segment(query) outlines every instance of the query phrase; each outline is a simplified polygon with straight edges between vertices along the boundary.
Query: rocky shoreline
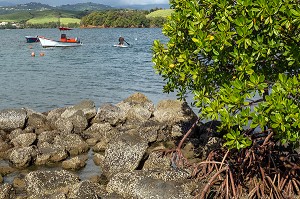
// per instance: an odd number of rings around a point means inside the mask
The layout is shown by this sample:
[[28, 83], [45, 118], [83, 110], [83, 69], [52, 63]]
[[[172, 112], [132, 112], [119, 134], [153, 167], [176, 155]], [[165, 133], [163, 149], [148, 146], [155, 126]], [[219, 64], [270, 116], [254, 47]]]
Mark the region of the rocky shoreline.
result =
[[[135, 93], [116, 105], [105, 104], [97, 109], [93, 101], [87, 100], [73, 106], [55, 109], [44, 113], [40, 113], [26, 108], [22, 109], [9, 109], [0, 111], [0, 199], [22, 198], [43, 199], [61, 199], [70, 198], [74, 199], [121, 198], [151, 198], [164, 199], [193, 198], [193, 193], [200, 185], [191, 180], [192, 170], [180, 168], [174, 163], [176, 157], [164, 156], [162, 151], [175, 148], [182, 137], [197, 120], [197, 116], [186, 103], [175, 100], [162, 100], [156, 106], [144, 95], [140, 93]], [[186, 142], [182, 150], [185, 156], [191, 163], [199, 162], [215, 146], [220, 146], [221, 142], [218, 137], [212, 137], [212, 129], [200, 123]], [[80, 179], [78, 172], [85, 167], [90, 152], [92, 152], [93, 161], [98, 168], [97, 174], [85, 180]], [[15, 174], [11, 183], [6, 180], [7, 176]]]

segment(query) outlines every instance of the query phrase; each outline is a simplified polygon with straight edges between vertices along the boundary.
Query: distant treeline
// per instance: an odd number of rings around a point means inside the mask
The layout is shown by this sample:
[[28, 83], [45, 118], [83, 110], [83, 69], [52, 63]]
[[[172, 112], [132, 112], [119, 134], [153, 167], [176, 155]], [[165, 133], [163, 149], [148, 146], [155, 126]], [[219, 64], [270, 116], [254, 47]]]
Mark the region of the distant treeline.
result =
[[143, 27], [162, 27], [162, 26], [166, 19], [162, 17], [152, 17], [146, 18], [147, 14], [149, 14], [149, 11], [139, 10], [110, 10], [108, 11], [96, 11], [89, 14], [83, 17], [81, 21], [81, 25], [84, 27], [103, 27], [108, 28], [112, 27], [114, 28], [118, 27], [121, 28], [125, 28], [136, 27], [134, 28]]
[[[22, 26], [25, 28], [35, 28], [39, 29], [40, 28], [56, 28], [62, 26], [66, 25], [65, 24], [60, 24], [57, 22], [49, 22], [47, 23], [35, 24], [27, 23], [24, 25]], [[80, 26], [80, 24], [78, 23], [68, 23], [67, 26], [70, 28], [79, 28]]]

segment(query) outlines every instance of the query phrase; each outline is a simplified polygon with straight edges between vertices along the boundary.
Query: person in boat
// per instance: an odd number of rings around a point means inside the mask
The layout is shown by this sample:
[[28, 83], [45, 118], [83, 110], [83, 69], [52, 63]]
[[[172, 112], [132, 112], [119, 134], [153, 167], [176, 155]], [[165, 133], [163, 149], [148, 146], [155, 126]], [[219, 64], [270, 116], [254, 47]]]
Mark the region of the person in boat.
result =
[[119, 45], [124, 45], [124, 43], [125, 39], [121, 36], [119, 38]]

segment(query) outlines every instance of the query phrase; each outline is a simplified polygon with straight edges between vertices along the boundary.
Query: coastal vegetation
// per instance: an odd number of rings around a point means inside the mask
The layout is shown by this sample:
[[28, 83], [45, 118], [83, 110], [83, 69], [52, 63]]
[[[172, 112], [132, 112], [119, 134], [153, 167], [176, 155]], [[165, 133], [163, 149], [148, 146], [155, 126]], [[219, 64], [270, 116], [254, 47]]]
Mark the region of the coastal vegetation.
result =
[[165, 21], [165, 17], [160, 15], [150, 16], [149, 11], [139, 10], [110, 10], [108, 11], [99, 11], [93, 12], [90, 14], [82, 18], [81, 25], [85, 27], [119, 27], [123, 28], [134, 27], [161, 27]]
[[[298, 0], [278, 0], [274, 1], [258, 0], [253, 1], [247, 0], [236, 1], [214, 0], [170, 0], [171, 7], [176, 10], [164, 26], [163, 33], [170, 38], [167, 45], [155, 40], [153, 48], [155, 69], [166, 81], [164, 92], [171, 92], [178, 91], [178, 96], [183, 99], [189, 91], [194, 95], [194, 104], [200, 109], [198, 122], [203, 121], [210, 121], [217, 126], [217, 135], [223, 139], [224, 143], [222, 148], [217, 148], [208, 155], [206, 160], [194, 166], [194, 178], [199, 179], [209, 178], [207, 184], [198, 193], [199, 198], [239, 198], [245, 195], [249, 198], [292, 198], [296, 195], [300, 195], [299, 187], [300, 183], [300, 155], [295, 149], [299, 147], [300, 135], [300, 104], [299, 45], [300, 9]], [[176, 149], [167, 152], [173, 153], [172, 157], [179, 157], [178, 165], [191, 166], [181, 152], [181, 147], [191, 130], [184, 137]]]

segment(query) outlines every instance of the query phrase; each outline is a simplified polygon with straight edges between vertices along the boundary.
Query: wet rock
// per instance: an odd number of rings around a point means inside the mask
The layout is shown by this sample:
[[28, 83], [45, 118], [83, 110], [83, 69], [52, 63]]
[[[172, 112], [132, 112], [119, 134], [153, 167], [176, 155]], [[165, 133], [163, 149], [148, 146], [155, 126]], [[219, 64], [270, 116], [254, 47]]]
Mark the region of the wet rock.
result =
[[35, 149], [32, 147], [22, 147], [24, 148], [19, 148], [13, 149], [9, 156], [9, 161], [17, 168], [21, 168], [28, 167], [33, 162], [36, 157], [37, 154]]
[[27, 117], [27, 115], [26, 110], [22, 109], [6, 109], [0, 111], [0, 129], [4, 130], [5, 131], [11, 131], [18, 128], [24, 128]]
[[109, 182], [107, 186], [107, 191], [110, 193], [116, 193], [126, 198], [151, 198], [154, 196], [159, 199], [179, 199], [177, 198], [186, 199], [194, 198], [183, 190], [183, 183], [176, 181], [167, 181], [149, 176], [143, 171], [134, 171], [125, 173], [119, 173], [113, 176]]
[[69, 135], [64, 135], [56, 136], [54, 140], [54, 144], [63, 147], [69, 152], [71, 156], [73, 156], [87, 152], [89, 150], [89, 146], [79, 135], [75, 134], [67, 134]]
[[67, 190], [72, 186], [77, 183], [79, 183], [79, 177], [73, 173], [63, 170], [58, 170], [56, 171], [34, 171], [29, 173], [25, 176], [26, 188], [27, 192], [30, 194], [34, 195], [38, 195], [42, 193], [44, 194], [48, 194], [61, 193], [63, 189]]
[[62, 162], [62, 167], [63, 169], [72, 170], [79, 170], [79, 169], [84, 167], [86, 164], [86, 162], [88, 158], [87, 156], [80, 157], [76, 156], [77, 157], [74, 157], [70, 159], [66, 160]]
[[137, 168], [148, 146], [148, 142], [139, 136], [137, 135], [132, 135], [127, 133], [114, 140], [112, 140], [105, 151], [105, 159], [103, 163], [103, 172], [108, 176], [110, 176], [121, 171], [131, 171]]
[[19, 135], [15, 138], [11, 140], [11, 141], [15, 147], [27, 147], [31, 145], [35, 142], [36, 138], [36, 134], [34, 133], [24, 133]]

